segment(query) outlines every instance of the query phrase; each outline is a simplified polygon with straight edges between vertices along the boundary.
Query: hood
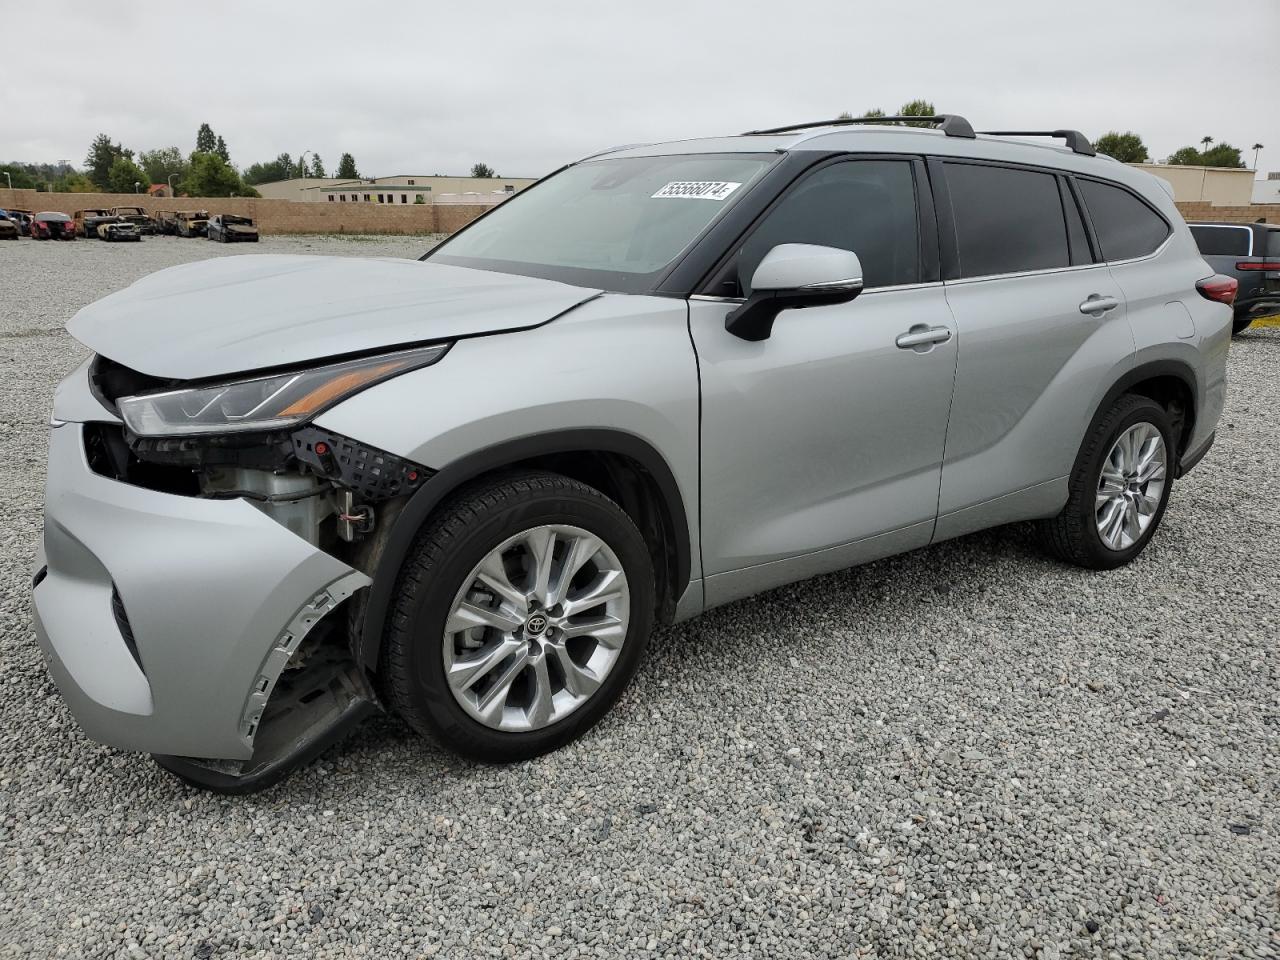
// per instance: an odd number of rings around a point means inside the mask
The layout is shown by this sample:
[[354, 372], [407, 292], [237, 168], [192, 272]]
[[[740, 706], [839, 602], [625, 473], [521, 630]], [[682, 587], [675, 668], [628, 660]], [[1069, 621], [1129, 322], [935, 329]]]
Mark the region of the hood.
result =
[[226, 375], [411, 344], [537, 326], [601, 292], [551, 281], [410, 260], [307, 256], [257, 255], [220, 257], [161, 270], [78, 311], [66, 327], [71, 335], [90, 349], [143, 374], [184, 380]]

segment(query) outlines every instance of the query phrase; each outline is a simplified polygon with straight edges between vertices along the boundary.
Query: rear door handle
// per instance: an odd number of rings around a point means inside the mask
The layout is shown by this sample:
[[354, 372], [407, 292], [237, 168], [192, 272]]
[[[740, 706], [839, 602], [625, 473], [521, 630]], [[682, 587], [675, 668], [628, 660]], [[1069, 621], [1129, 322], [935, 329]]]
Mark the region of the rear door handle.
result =
[[1120, 301], [1114, 297], [1101, 295], [1096, 293], [1091, 295], [1079, 305], [1079, 310], [1082, 314], [1099, 317], [1104, 313], [1120, 306]]
[[951, 339], [952, 332], [949, 328], [944, 326], [928, 327], [924, 325], [915, 325], [907, 332], [899, 335], [896, 339], [897, 348], [908, 349], [946, 342]]

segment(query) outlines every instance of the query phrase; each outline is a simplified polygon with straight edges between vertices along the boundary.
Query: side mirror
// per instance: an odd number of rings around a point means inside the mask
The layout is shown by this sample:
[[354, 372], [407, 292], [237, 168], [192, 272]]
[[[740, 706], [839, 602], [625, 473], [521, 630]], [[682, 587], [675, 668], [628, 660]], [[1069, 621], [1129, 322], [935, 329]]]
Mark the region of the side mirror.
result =
[[751, 282], [752, 292], [748, 300], [725, 317], [726, 331], [745, 340], [758, 341], [769, 338], [776, 315], [783, 309], [849, 302], [863, 290], [863, 271], [858, 256], [850, 250], [806, 244], [781, 244], [773, 248], [758, 265]]

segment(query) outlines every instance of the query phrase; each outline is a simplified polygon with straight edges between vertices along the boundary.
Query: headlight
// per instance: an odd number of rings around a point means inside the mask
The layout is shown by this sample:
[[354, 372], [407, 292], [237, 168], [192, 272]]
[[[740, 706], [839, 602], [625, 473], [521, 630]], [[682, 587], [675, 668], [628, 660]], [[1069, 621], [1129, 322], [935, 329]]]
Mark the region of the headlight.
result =
[[307, 421], [334, 404], [374, 384], [407, 371], [434, 363], [449, 349], [450, 343], [342, 362], [306, 370], [211, 385], [120, 398], [116, 405], [128, 429], [137, 436], [164, 436], [270, 430], [293, 427]]

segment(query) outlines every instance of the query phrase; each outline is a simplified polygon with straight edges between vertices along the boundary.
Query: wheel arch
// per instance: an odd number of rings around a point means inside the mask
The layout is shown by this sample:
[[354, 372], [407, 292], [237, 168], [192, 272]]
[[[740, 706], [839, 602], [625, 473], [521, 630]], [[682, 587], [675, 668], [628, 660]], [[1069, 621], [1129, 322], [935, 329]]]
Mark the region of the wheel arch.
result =
[[1128, 371], [1110, 388], [1096, 408], [1085, 437], [1090, 436], [1101, 418], [1122, 395], [1130, 393], [1146, 396], [1163, 406], [1169, 413], [1178, 434], [1176, 457], [1180, 459], [1186, 452], [1193, 433], [1198, 411], [1199, 383], [1194, 368], [1183, 360], [1159, 359], [1142, 363]]
[[394, 518], [379, 547], [371, 584], [361, 606], [358, 629], [353, 629], [352, 641], [357, 659], [366, 670], [376, 671], [399, 572], [417, 536], [429, 517], [459, 489], [482, 477], [521, 468], [547, 469], [587, 483], [614, 499], [633, 520], [649, 545], [654, 564], [658, 619], [671, 620], [677, 602], [691, 580], [691, 548], [687, 512], [673, 471], [660, 453], [644, 439], [627, 432], [609, 429], [574, 429], [515, 438], [475, 451], [443, 467], [412, 496]]

